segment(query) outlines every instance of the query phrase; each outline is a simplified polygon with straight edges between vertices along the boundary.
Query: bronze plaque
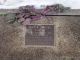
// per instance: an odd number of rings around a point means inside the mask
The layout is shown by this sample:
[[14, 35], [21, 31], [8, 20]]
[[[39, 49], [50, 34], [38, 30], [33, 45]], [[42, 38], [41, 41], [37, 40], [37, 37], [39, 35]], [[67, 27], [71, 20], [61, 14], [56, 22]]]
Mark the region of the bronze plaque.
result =
[[25, 44], [28, 45], [53, 45], [54, 43], [54, 25], [27, 25], [26, 27], [27, 31], [26, 34], [25, 38], [26, 36], [25, 40]]

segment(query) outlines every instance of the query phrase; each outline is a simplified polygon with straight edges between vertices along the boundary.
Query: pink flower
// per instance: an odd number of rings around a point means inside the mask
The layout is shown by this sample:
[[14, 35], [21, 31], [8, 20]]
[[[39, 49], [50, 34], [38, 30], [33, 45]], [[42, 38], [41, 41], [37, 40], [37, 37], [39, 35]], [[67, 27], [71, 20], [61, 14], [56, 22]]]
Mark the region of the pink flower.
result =
[[24, 18], [20, 18], [20, 19], [17, 21], [21, 23], [22, 22], [26, 20]]
[[29, 18], [26, 19], [26, 20], [22, 22], [23, 25], [27, 25], [30, 24], [31, 19]]

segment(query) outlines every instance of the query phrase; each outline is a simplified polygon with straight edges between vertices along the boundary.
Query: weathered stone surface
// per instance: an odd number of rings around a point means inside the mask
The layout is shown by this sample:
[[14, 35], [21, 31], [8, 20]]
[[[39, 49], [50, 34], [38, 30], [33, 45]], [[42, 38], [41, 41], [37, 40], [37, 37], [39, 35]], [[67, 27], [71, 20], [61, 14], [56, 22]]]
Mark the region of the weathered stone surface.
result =
[[[18, 25], [20, 26], [18, 26], [10, 24], [9, 24], [4, 20], [7, 19], [3, 16], [4, 17], [0, 17], [0, 60], [80, 60], [80, 40], [79, 42], [80, 38], [79, 40], [80, 34], [80, 27], [79, 29], [80, 23], [80, 17], [77, 17], [73, 16], [75, 17], [68, 16], [62, 17], [64, 16], [58, 16], [52, 17], [53, 19], [52, 21], [54, 25], [54, 36], [55, 34], [54, 43], [55, 45], [52, 47], [48, 47], [44, 46], [44, 47], [39, 46], [41, 47], [37, 46], [38, 47], [34, 46], [28, 46], [26, 45], [25, 47], [25, 36], [26, 28], [23, 26]], [[32, 23], [35, 24], [37, 23], [38, 25], [38, 21], [40, 23], [41, 20], [39, 20], [34, 22]], [[45, 18], [43, 21], [46, 21], [44, 20], [48, 21]], [[44, 25], [44, 22], [41, 22], [42, 25], [43, 23]], [[46, 22], [46, 24], [48, 23], [50, 22]]]

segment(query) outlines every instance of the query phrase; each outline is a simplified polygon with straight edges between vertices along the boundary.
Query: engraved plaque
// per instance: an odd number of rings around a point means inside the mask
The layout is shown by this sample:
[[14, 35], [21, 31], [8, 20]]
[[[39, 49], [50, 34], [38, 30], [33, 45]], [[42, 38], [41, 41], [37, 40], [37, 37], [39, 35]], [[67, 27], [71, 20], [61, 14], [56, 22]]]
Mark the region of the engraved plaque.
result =
[[25, 40], [25, 44], [28, 45], [53, 45], [54, 43], [54, 25], [27, 25], [26, 27], [27, 31], [26, 34], [25, 38], [26, 36]]

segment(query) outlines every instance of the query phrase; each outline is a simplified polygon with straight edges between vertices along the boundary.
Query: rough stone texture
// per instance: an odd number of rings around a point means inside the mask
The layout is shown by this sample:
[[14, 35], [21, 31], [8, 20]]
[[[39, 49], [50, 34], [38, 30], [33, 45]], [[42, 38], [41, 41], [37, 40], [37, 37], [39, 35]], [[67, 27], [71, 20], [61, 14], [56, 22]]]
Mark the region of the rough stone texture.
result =
[[57, 44], [56, 44], [58, 47], [61, 53], [69, 56], [70, 55], [77, 56], [78, 55], [79, 57], [80, 53], [80, 40], [79, 42], [80, 38], [79, 40], [80, 34], [80, 26], [79, 28], [80, 24], [80, 20], [79, 22], [80, 18], [80, 17], [77, 17], [73, 16], [75, 17], [69, 16], [70, 17], [65, 16], [67, 17], [63, 17], [59, 16], [61, 17], [56, 17], [55, 21], [55, 25], [56, 31], [55, 29], [56, 33], [56, 40]]
[[[62, 17], [64, 16], [52, 17], [53, 19], [52, 21], [55, 27], [54, 33], [55, 35], [55, 43], [53, 44], [56, 44], [52, 47], [41, 47], [25, 46], [24, 42], [25, 40], [25, 36], [26, 28], [23, 26], [17, 26], [14, 24], [15, 25], [9, 24], [5, 21], [7, 19], [4, 16], [2, 17], [0, 17], [0, 60], [80, 60], [80, 40], [79, 42], [80, 38], [80, 27], [79, 29], [80, 23], [80, 17], [77, 17], [73, 16], [75, 17], [68, 16]], [[33, 22], [33, 24], [44, 24], [44, 22], [43, 22], [40, 20]], [[46, 19], [46, 17], [43, 21], [47, 21], [47, 22], [45, 22], [46, 24], [51, 22], [48, 21]], [[41, 21], [41, 23], [39, 22]]]

